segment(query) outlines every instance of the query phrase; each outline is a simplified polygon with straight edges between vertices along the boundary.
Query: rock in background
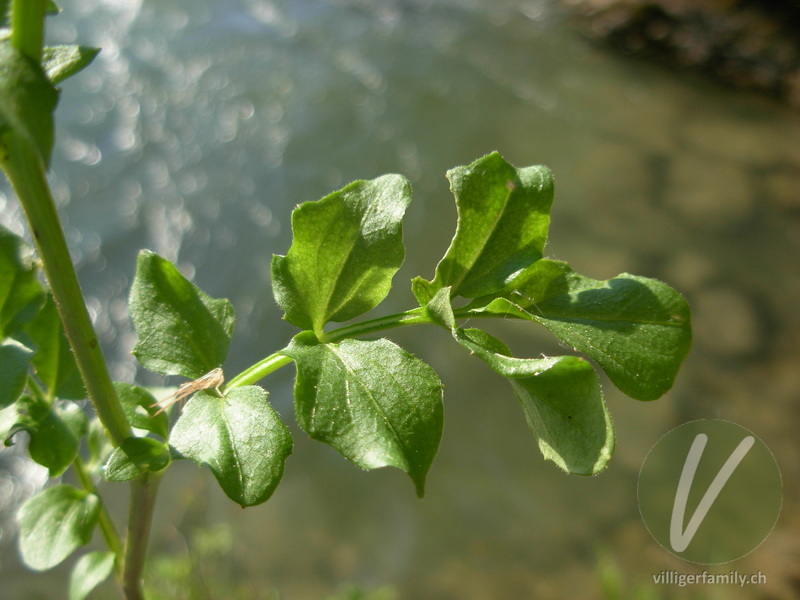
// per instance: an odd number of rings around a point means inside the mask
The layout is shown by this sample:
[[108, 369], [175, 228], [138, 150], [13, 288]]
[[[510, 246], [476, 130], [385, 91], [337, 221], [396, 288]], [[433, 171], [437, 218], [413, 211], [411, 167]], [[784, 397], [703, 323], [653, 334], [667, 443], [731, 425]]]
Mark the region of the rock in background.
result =
[[606, 41], [625, 52], [650, 58], [706, 74], [733, 86], [760, 90], [800, 108], [800, 0], [564, 0], [576, 17], [576, 21], [584, 32], [592, 38]]

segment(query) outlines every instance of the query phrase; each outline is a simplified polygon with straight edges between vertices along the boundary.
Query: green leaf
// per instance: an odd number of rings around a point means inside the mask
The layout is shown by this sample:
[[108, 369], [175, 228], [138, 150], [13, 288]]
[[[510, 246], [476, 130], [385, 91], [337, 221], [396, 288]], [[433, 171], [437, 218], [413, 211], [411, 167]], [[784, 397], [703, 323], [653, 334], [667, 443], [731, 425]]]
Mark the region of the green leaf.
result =
[[274, 256], [272, 266], [274, 295], [289, 322], [303, 329], [311, 329], [320, 336], [326, 323], [351, 319], [377, 306], [388, 294], [392, 278], [404, 260], [405, 251], [402, 242], [402, 218], [410, 200], [411, 193], [409, 181], [398, 175], [386, 175], [370, 181], [356, 181], [316, 202], [305, 202], [295, 209], [292, 215], [293, 242], [286, 256]]
[[125, 439], [121, 445], [114, 449], [103, 471], [106, 480], [114, 482], [123, 482], [137, 478], [148, 472], [156, 472], [162, 470], [168, 466], [171, 460], [169, 447], [164, 443], [152, 438], [142, 437], [130, 437]]
[[36, 369], [36, 375], [51, 395], [64, 399], [86, 399], [86, 392], [76, 363], [53, 298], [48, 294], [45, 304], [33, 320], [25, 328], [37, 347], [37, 352], [32, 361]]
[[268, 401], [267, 392], [257, 386], [245, 386], [231, 389], [222, 399], [210, 391], [199, 391], [186, 405], [170, 436], [170, 442], [180, 454], [210, 468], [226, 495], [243, 507], [263, 503], [271, 496], [281, 479], [285, 461], [293, 448], [290, 433]]
[[58, 94], [40, 65], [24, 56], [6, 42], [0, 42], [0, 164], [9, 161], [7, 153], [7, 136], [13, 135], [26, 141], [38, 150], [44, 164], [49, 164], [54, 139], [52, 115], [58, 100]]
[[82, 436], [87, 433], [87, 418], [79, 406], [73, 402], [57, 402], [52, 405], [29, 396], [24, 396], [18, 404], [19, 412], [17, 422], [11, 434], [26, 430], [30, 437], [28, 449], [32, 459], [39, 464], [48, 468], [52, 478], [61, 475], [72, 463], [78, 454]]
[[530, 267], [512, 286], [500, 293], [506, 297], [478, 299], [470, 305], [476, 313], [486, 313], [523, 318], [540, 323], [572, 347], [596, 360], [616, 386], [627, 395], [640, 400], [650, 400], [658, 398], [671, 388], [680, 366], [689, 351], [692, 337], [690, 308], [682, 295], [667, 285], [657, 280], [626, 274], [602, 281], [586, 278], [574, 272], [566, 263], [542, 259]]
[[169, 435], [169, 418], [166, 412], [161, 412], [157, 414], [159, 410], [155, 397], [146, 390], [133, 384], [114, 382], [114, 385], [126, 416], [129, 422], [133, 428], [148, 431], [167, 439]]
[[213, 299], [183, 277], [174, 265], [150, 251], [140, 252], [130, 300], [130, 309], [134, 325], [139, 339], [132, 352], [141, 364], [152, 371], [167, 375], [180, 374], [195, 380], [222, 364], [227, 354], [235, 320], [233, 307], [227, 299]]
[[16, 402], [23, 392], [27, 383], [29, 362], [34, 355], [33, 351], [15, 340], [9, 338], [0, 342], [0, 409], [5, 408]]
[[457, 329], [454, 333], [457, 341], [480, 357], [496, 372], [509, 380], [523, 408], [528, 424], [537, 436], [540, 449], [545, 459], [551, 460], [563, 470], [569, 473], [584, 475], [596, 474], [606, 466], [614, 450], [614, 434], [611, 419], [604, 403], [597, 375], [591, 365], [579, 357], [567, 356], [532, 359], [512, 358], [504, 344], [483, 331], [475, 329]]
[[5, 439], [5, 445], [7, 446], [12, 443], [7, 439], [17, 421], [18, 412], [16, 406], [10, 406], [0, 410], [0, 439]]
[[451, 288], [447, 286], [438, 291], [424, 306], [427, 316], [435, 323], [449, 330], [453, 330], [456, 326], [456, 322], [451, 303]]
[[100, 506], [99, 499], [93, 494], [65, 484], [46, 489], [28, 500], [19, 510], [18, 517], [20, 534], [19, 543], [23, 562], [29, 567], [35, 570], [46, 570], [59, 564], [80, 546], [89, 542], [98, 517]]
[[94, 551], [83, 555], [75, 564], [71, 573], [69, 593], [69, 600], [84, 600], [90, 593], [95, 588], [109, 577], [113, 571], [115, 562], [115, 555], [111, 552]]
[[57, 84], [81, 71], [91, 63], [100, 51], [98, 48], [93, 48], [76, 45], [58, 45], [60, 46], [44, 47], [42, 63], [48, 77], [53, 84]]
[[471, 298], [494, 293], [505, 286], [526, 267], [542, 257], [550, 221], [549, 213], [553, 198], [553, 182], [551, 172], [544, 165], [518, 169], [509, 164], [497, 153], [493, 153], [470, 164], [450, 170], [447, 174], [457, 203], [458, 219], [456, 233], [446, 254], [438, 265], [433, 282], [417, 279], [414, 284], [415, 295], [424, 300], [432, 298], [442, 287], [452, 286], [451, 294]]
[[5, 28], [10, 26], [11, 10], [11, 4], [12, 0], [0, 0], [0, 27]]
[[18, 236], [0, 226], [0, 339], [10, 336], [24, 324], [34, 317], [44, 301], [44, 290], [37, 277], [37, 270], [34, 252], [30, 246]]
[[423, 495], [426, 474], [438, 450], [443, 428], [442, 385], [431, 367], [386, 339], [364, 341], [348, 339], [338, 343], [318, 343], [309, 331], [295, 337], [284, 353], [296, 361], [295, 407], [298, 423], [311, 437], [329, 444], [350, 461], [365, 469], [394, 466], [408, 473], [414, 482], [419, 496]]
[[94, 475], [102, 478], [105, 464], [115, 448], [112, 443], [105, 428], [99, 418], [95, 417], [90, 420], [86, 437], [89, 456], [86, 462], [87, 469]]

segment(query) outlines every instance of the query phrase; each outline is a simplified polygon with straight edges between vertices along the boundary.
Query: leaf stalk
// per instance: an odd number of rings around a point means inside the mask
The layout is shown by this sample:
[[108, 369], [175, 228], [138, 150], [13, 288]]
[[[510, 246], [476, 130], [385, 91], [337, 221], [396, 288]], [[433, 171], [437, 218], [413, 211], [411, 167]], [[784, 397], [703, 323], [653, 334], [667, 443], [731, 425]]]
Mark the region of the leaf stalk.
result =
[[[366, 335], [389, 329], [405, 326], [432, 322], [420, 307], [411, 310], [353, 324], [332, 330], [319, 336], [321, 343], [334, 343], [344, 339]], [[255, 384], [273, 372], [291, 363], [293, 360], [279, 351], [265, 358], [243, 371], [228, 382], [225, 387], [226, 391], [242, 386]]]

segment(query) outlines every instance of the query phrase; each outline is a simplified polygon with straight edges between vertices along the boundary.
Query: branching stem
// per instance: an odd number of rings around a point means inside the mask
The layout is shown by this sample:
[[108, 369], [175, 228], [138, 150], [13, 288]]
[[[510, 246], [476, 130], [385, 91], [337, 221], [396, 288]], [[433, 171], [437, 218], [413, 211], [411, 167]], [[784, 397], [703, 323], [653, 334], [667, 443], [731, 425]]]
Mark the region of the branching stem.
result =
[[[353, 324], [338, 328], [325, 333], [320, 341], [324, 343], [334, 343], [347, 338], [352, 338], [371, 334], [390, 329], [412, 325], [427, 324], [433, 323], [422, 308], [411, 309], [411, 310]], [[225, 389], [229, 390], [237, 387], [254, 384], [275, 371], [291, 363], [292, 359], [278, 351], [274, 353], [248, 368], [233, 378], [226, 384]], [[456, 309], [455, 313], [456, 317], [481, 316], [480, 314], [473, 314], [466, 311]]]

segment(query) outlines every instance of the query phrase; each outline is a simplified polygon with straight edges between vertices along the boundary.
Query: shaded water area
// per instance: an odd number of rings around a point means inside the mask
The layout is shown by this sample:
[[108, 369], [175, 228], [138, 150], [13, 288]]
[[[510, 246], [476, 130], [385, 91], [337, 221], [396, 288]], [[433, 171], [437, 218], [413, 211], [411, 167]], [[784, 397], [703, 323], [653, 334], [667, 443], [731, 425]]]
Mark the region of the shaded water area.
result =
[[[411, 179], [415, 193], [403, 230], [409, 254], [381, 315], [415, 305], [407, 282], [417, 274], [430, 277], [454, 230], [455, 210], [444, 172], [497, 149], [514, 165], [547, 164], [557, 177], [549, 255], [570, 262], [577, 271], [600, 280], [625, 271], [664, 279], [687, 296], [694, 310], [695, 343], [672, 392], [654, 403], [629, 400], [604, 379], [604, 389], [617, 432], [617, 453], [606, 472], [590, 479], [565, 475], [543, 460], [509, 387], [439, 331], [401, 330], [390, 337], [434, 366], [445, 385], [445, 431], [442, 447], [429, 475], [425, 500], [417, 500], [408, 477], [396, 471], [361, 472], [324, 445], [309, 440], [292, 424], [295, 446], [282, 484], [268, 504], [243, 511], [223, 497], [211, 475], [187, 464], [176, 465], [162, 487], [153, 538], [153, 555], [181, 555], [202, 527], [224, 539], [198, 568], [203, 575], [247, 590], [227, 597], [264, 598], [273, 589], [289, 600], [325, 599], [348, 581], [369, 589], [392, 585], [402, 599], [600, 598], [603, 571], [616, 571], [630, 587], [646, 586], [654, 598], [792, 598], [800, 594], [799, 435], [800, 419], [800, 115], [756, 96], [733, 92], [594, 48], [568, 29], [557, 11], [542, 1], [267, 0], [76, 0], [48, 24], [52, 40], [101, 46], [104, 51], [91, 68], [64, 85], [51, 179], [93, 316], [117, 380], [165, 383], [137, 370], [129, 353], [134, 341], [125, 303], [139, 247], [147, 247], [174, 261], [210, 295], [232, 299], [238, 323], [226, 371], [229, 376], [286, 344], [294, 333], [271, 298], [269, 258], [290, 246], [290, 209], [357, 179], [398, 171]], [[637, 472], [649, 449], [669, 428], [705, 416], [732, 420], [752, 430], [772, 449], [784, 475], [784, 506], [776, 528], [760, 548], [719, 571], [765, 572], [768, 584], [747, 588], [654, 586], [651, 576], [668, 568], [690, 573], [704, 570], [674, 558], [655, 543], [640, 520], [636, 502]], [[36, 471], [5, 450], [0, 485], [0, 600], [63, 598], [69, 568], [34, 575], [19, 565], [13, 541], [12, 508], [44, 480]], [[520, 357], [567, 351], [532, 325], [499, 323], [495, 328]], [[262, 382], [287, 423], [293, 423], [290, 366]], [[16, 199], [0, 195], [0, 221], [20, 233], [24, 230]], [[125, 493], [108, 485], [113, 512], [124, 513]]]

